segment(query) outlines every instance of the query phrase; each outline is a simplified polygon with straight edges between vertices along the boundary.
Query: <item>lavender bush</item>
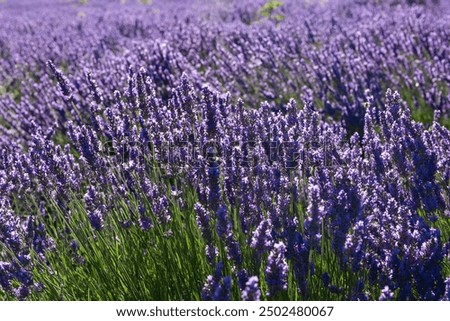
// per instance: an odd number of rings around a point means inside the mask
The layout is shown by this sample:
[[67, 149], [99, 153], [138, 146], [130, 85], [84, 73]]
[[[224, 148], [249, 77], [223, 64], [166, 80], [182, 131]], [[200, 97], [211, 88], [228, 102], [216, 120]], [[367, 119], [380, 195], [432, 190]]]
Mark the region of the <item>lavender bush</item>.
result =
[[205, 1], [18, 1], [0, 2], [0, 258], [0, 300], [448, 300], [450, 273], [450, 148], [449, 53], [450, 7], [438, 1]]

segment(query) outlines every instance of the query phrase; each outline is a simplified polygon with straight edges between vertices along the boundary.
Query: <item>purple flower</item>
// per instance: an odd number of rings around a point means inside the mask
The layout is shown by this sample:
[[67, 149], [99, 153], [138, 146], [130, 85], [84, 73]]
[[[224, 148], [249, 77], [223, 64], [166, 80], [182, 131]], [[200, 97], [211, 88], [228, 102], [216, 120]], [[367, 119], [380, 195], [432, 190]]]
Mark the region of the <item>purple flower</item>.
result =
[[270, 219], [266, 219], [261, 221], [256, 230], [254, 231], [252, 240], [250, 246], [254, 249], [255, 249], [260, 253], [264, 252], [271, 249], [273, 244], [273, 238], [271, 234], [272, 230], [271, 222]]
[[208, 166], [209, 188], [208, 203], [211, 210], [213, 211], [217, 211], [219, 204], [221, 200], [221, 190], [219, 181], [220, 175], [220, 170], [218, 162], [215, 159], [215, 154], [212, 147], [208, 148]]
[[232, 280], [230, 276], [227, 276], [223, 278], [222, 283], [216, 289], [214, 293], [214, 301], [229, 301], [231, 296], [231, 290]]
[[24, 285], [21, 285], [20, 287], [14, 290], [14, 293], [16, 297], [20, 300], [23, 300], [27, 298], [31, 292], [29, 287]]
[[305, 221], [305, 232], [308, 237], [309, 245], [311, 249], [320, 249], [320, 243], [322, 236], [322, 221], [325, 215], [325, 211], [322, 202], [320, 192], [320, 187], [316, 184], [316, 180], [312, 176], [309, 180], [308, 190], [308, 194], [309, 204], [307, 210], [308, 215]]
[[212, 241], [212, 237], [210, 227], [210, 217], [205, 208], [199, 203], [195, 203], [194, 205], [194, 209], [196, 213], [196, 220], [197, 224], [199, 227], [201, 232], [207, 243], [209, 243]]
[[153, 220], [148, 216], [140, 216], [139, 221], [140, 228], [144, 231], [146, 231], [152, 228], [153, 226]]
[[242, 264], [242, 255], [239, 242], [235, 240], [233, 236], [229, 235], [226, 239], [225, 241], [227, 253], [227, 257], [239, 266]]
[[10, 289], [12, 284], [11, 283], [12, 279], [12, 275], [10, 271], [10, 265], [9, 263], [0, 261], [0, 286], [6, 291]]
[[386, 286], [381, 290], [381, 294], [379, 298], [379, 301], [389, 301], [393, 300], [394, 296], [394, 293], [390, 290], [388, 286]]
[[68, 81], [59, 69], [56, 68], [54, 64], [50, 59], [47, 63], [48, 67], [49, 67], [56, 78], [60, 87], [61, 91], [63, 94], [67, 99], [71, 99], [72, 95], [72, 91], [71, 89]]
[[450, 278], [447, 278], [445, 281], [445, 292], [441, 300], [444, 301], [450, 301]]
[[212, 275], [208, 275], [206, 282], [203, 287], [201, 294], [201, 297], [203, 301], [213, 301], [215, 293], [217, 290], [219, 286], [217, 281], [216, 281]]
[[269, 290], [267, 293], [267, 296], [271, 297], [275, 296], [278, 292], [287, 290], [287, 279], [288, 267], [287, 262], [285, 256], [286, 248], [282, 241], [275, 244], [268, 258], [267, 265], [265, 272], [265, 277]]
[[242, 291], [244, 289], [249, 278], [248, 275], [247, 271], [244, 269], [242, 269], [237, 272], [237, 274], [239, 287]]
[[232, 280], [230, 276], [223, 277], [223, 262], [218, 262], [215, 270], [213, 275], [209, 275], [205, 284], [202, 290], [202, 300], [207, 301], [226, 301], [230, 300], [231, 296], [231, 292]]
[[209, 245], [206, 245], [205, 251], [206, 257], [209, 263], [212, 264], [214, 263], [216, 258], [218, 255], [218, 250], [216, 246], [208, 244]]
[[227, 238], [231, 233], [231, 225], [228, 219], [228, 214], [227, 207], [223, 204], [221, 204], [218, 209], [217, 212], [216, 230], [219, 237], [223, 239]]
[[253, 276], [248, 279], [244, 289], [242, 291], [242, 295], [241, 293], [242, 300], [247, 301], [259, 301], [260, 299], [261, 294], [258, 283], [258, 278], [257, 276]]
[[88, 211], [88, 216], [90, 223], [92, 227], [93, 228], [98, 231], [102, 230], [104, 226], [104, 221], [103, 216], [100, 210], [98, 209], [93, 210], [95, 211]]

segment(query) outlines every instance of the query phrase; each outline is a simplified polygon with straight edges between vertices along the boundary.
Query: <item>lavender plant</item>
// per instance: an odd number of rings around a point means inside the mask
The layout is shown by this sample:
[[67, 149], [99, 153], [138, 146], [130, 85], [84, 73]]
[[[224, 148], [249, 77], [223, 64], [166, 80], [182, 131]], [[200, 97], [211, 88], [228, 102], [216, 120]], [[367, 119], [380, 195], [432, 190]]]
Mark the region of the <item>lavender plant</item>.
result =
[[0, 300], [449, 300], [450, 268], [450, 157], [448, 53], [449, 7], [443, 3], [415, 4], [383, 2], [329, 1], [324, 4], [295, 1], [171, 1], [112, 3], [106, 0], [77, 4], [24, 0], [0, 3], [0, 258]]

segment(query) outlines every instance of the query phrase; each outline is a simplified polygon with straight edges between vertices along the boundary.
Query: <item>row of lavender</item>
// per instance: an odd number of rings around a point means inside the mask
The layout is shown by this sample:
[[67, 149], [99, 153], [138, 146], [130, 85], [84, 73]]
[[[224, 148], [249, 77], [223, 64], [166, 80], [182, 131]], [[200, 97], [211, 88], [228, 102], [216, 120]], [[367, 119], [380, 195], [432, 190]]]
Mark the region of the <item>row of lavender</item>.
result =
[[[71, 6], [64, 10], [57, 7], [58, 17], [50, 16], [45, 24], [25, 14], [12, 18], [6, 15], [0, 43], [2, 62], [2, 87], [20, 102], [17, 106], [24, 118], [40, 118], [36, 114], [52, 115], [47, 111], [59, 108], [54, 100], [35, 94], [49, 89], [49, 81], [44, 66], [49, 58], [67, 71], [85, 97], [85, 72], [90, 69], [103, 89], [108, 100], [112, 100], [112, 91], [125, 87], [128, 65], [145, 68], [164, 98], [168, 98], [170, 90], [185, 71], [199, 90], [204, 83], [219, 91], [229, 91], [251, 106], [257, 106], [266, 99], [274, 109], [284, 105], [292, 98], [300, 100], [300, 93], [309, 92], [316, 106], [325, 114], [341, 122], [350, 131], [362, 131], [365, 91], [369, 90], [377, 104], [382, 104], [386, 88], [396, 88], [411, 107], [415, 118], [423, 117], [430, 123], [433, 109], [449, 114], [448, 85], [448, 11], [442, 7], [398, 7], [381, 9], [375, 6], [351, 4], [304, 7], [293, 0], [276, 9], [285, 21], [275, 24], [257, 14], [262, 1], [249, 7], [220, 5], [178, 10], [179, 17], [174, 18], [157, 7], [150, 6], [146, 9], [130, 7], [124, 14], [122, 8], [99, 12], [96, 7], [75, 11]], [[54, 123], [54, 118], [40, 120], [43, 127]], [[12, 125], [19, 128], [28, 126], [11, 119]], [[69, 24], [60, 24], [61, 19], [76, 21]], [[10, 120], [7, 110], [2, 110], [3, 117]], [[44, 109], [36, 111], [35, 104]]]
[[[179, 18], [162, 14], [163, 7], [128, 7], [124, 14], [112, 8], [102, 14], [94, 7], [85, 7], [74, 25], [57, 23], [74, 13], [74, 8], [58, 9], [61, 17], [52, 16], [40, 26], [29, 16], [11, 19], [0, 32], [4, 94], [0, 98], [0, 181], [1, 193], [0, 226], [0, 284], [5, 292], [23, 299], [46, 288], [36, 280], [36, 265], [52, 267], [45, 258], [57, 248], [55, 237], [65, 235], [67, 246], [76, 250], [80, 245], [70, 239], [71, 230], [55, 232], [55, 208], [69, 222], [74, 215], [72, 203], [80, 199], [94, 234], [93, 243], [114, 226], [126, 229], [137, 227], [143, 232], [169, 227], [181, 217], [194, 216], [202, 237], [201, 244], [210, 276], [196, 289], [205, 300], [280, 298], [294, 286], [297, 298], [317, 298], [317, 279], [321, 289], [344, 299], [415, 299], [430, 300], [449, 299], [448, 267], [450, 199], [450, 132], [437, 121], [448, 119], [448, 20], [443, 7], [394, 8], [390, 15], [385, 7], [331, 4], [327, 7], [294, 7], [295, 2], [287, 2], [264, 19], [250, 6], [182, 9]], [[428, 127], [412, 119], [415, 112], [426, 106], [435, 111], [435, 121]], [[166, 230], [167, 238], [178, 238], [188, 230]], [[114, 213], [126, 203], [126, 211], [116, 226]], [[385, 88], [391, 86], [402, 91], [411, 111], [398, 93]], [[220, 26], [208, 19], [208, 14], [223, 20]], [[291, 98], [300, 96], [300, 106]]]

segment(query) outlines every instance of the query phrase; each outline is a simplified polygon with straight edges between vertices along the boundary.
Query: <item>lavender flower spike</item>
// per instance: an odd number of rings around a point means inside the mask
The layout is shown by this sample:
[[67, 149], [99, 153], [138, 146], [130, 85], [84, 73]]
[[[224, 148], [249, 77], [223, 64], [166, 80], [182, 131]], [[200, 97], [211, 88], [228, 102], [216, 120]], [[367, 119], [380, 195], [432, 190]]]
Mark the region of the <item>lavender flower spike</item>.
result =
[[250, 277], [246, 284], [245, 288], [242, 292], [242, 300], [247, 301], [259, 301], [261, 293], [259, 288], [258, 281], [259, 281], [257, 276], [253, 276], [251, 277]]
[[394, 294], [389, 288], [388, 286], [385, 286], [384, 289], [381, 290], [381, 294], [379, 298], [379, 301], [389, 301], [393, 300]]
[[255, 249], [260, 253], [261, 253], [267, 250], [272, 249], [271, 248], [273, 244], [273, 238], [271, 234], [272, 230], [272, 226], [271, 221], [272, 220], [269, 219], [261, 221], [256, 230], [254, 231], [252, 240], [250, 246], [254, 249]]
[[280, 243], [275, 244], [268, 258], [267, 267], [265, 271], [266, 282], [269, 288], [267, 296], [272, 297], [278, 292], [287, 290], [287, 281], [288, 267], [285, 255], [286, 251], [286, 248], [283, 242], [278, 242]]

